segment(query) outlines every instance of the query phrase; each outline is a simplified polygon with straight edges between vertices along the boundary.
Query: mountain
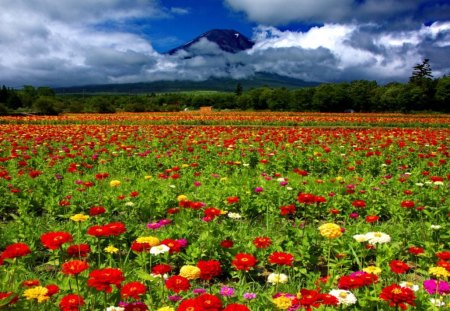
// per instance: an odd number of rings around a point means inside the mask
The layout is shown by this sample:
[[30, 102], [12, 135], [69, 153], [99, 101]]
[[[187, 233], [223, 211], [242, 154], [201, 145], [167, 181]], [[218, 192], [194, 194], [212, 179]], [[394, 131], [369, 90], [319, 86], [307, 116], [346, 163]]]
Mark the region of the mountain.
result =
[[220, 78], [213, 78], [203, 81], [191, 81], [185, 80], [163, 81], [116, 84], [88, 85], [58, 88], [54, 89], [56, 93], [75, 94], [115, 93], [152, 93], [192, 91], [218, 91], [231, 92], [235, 91], [238, 83], [241, 84], [244, 90], [266, 86], [271, 87], [284, 87], [292, 89], [295, 88], [317, 86], [319, 83], [311, 82], [307, 82], [302, 80], [270, 73], [256, 73], [255, 75], [244, 79]]
[[253, 47], [254, 43], [242, 34], [235, 30], [229, 29], [214, 29], [204, 33], [192, 40], [182, 45], [167, 52], [167, 54], [173, 55], [182, 50], [189, 51], [191, 47], [195, 44], [199, 43], [203, 38], [218, 45], [221, 50], [230, 53], [236, 53]]

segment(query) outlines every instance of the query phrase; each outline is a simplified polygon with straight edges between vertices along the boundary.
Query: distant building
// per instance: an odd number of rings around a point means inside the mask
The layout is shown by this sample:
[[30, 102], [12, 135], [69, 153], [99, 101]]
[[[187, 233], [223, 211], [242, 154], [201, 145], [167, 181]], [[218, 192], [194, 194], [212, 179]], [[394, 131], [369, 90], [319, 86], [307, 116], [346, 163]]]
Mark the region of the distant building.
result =
[[200, 107], [200, 113], [211, 113], [212, 111], [212, 106], [204, 106]]

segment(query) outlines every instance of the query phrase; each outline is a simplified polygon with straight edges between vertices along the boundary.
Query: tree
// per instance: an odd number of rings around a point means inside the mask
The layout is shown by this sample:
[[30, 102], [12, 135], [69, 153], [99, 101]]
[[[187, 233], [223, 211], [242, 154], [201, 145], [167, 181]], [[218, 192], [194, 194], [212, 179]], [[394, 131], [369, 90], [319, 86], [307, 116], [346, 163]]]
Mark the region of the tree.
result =
[[33, 104], [33, 110], [37, 113], [47, 115], [57, 115], [62, 111], [61, 107], [57, 104], [59, 104], [57, 100], [56, 101], [53, 97], [45, 96], [40, 96]]
[[444, 111], [449, 111], [450, 109], [448, 105], [449, 102], [450, 104], [450, 77], [445, 77], [440, 78], [437, 83], [435, 96], [437, 104], [437, 110]]
[[242, 95], [243, 91], [243, 88], [241, 84], [242, 83], [238, 83], [236, 87], [235, 93], [237, 97], [238, 96]]
[[429, 59], [424, 59], [422, 63], [421, 64], [417, 64], [413, 67], [413, 71], [412, 75], [409, 80], [410, 83], [418, 84], [422, 84], [424, 80], [431, 80], [433, 76], [432, 73], [431, 67], [429, 63]]

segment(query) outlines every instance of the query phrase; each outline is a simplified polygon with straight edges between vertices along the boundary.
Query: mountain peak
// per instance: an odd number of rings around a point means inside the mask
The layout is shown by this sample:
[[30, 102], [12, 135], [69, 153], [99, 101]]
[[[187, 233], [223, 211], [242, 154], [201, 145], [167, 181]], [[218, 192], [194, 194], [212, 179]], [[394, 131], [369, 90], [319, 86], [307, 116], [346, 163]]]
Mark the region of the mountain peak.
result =
[[178, 47], [168, 51], [168, 54], [172, 55], [176, 53], [181, 50], [189, 50], [191, 46], [197, 43], [204, 38], [209, 41], [214, 43], [218, 45], [221, 50], [230, 53], [237, 53], [244, 50], [249, 49], [253, 47], [254, 43], [250, 40], [244, 35], [237, 31], [232, 29], [213, 29], [206, 32], [192, 40]]

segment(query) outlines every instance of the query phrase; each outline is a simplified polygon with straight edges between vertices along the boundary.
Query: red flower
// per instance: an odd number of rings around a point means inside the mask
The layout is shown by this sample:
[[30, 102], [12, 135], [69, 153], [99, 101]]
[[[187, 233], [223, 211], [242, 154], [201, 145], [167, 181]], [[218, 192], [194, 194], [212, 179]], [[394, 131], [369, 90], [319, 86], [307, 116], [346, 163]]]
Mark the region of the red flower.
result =
[[31, 253], [31, 251], [27, 244], [18, 242], [20, 243], [16, 243], [8, 245], [0, 256], [3, 259], [11, 259], [25, 256]]
[[75, 294], [71, 294], [64, 296], [61, 300], [59, 304], [60, 311], [78, 311], [80, 307], [84, 305], [84, 301], [83, 297], [80, 296]]
[[227, 198], [227, 204], [231, 204], [238, 203], [239, 201], [239, 197], [235, 196], [234, 196]]
[[256, 247], [261, 249], [269, 247], [272, 243], [271, 239], [268, 237], [258, 237], [253, 240], [253, 243]]
[[297, 199], [299, 203], [304, 204], [311, 204], [316, 202], [315, 199], [315, 195], [306, 193], [301, 193], [299, 194]]
[[124, 311], [147, 311], [148, 309], [146, 305], [144, 303], [140, 302], [131, 302], [133, 303], [128, 303], [128, 304], [124, 306]]
[[437, 266], [438, 266], [445, 268], [449, 273], [450, 271], [450, 262], [442, 260], [440, 260], [437, 262]]
[[175, 275], [168, 278], [165, 283], [166, 288], [173, 291], [173, 292], [177, 293], [181, 291], [187, 291], [190, 287], [190, 283], [188, 279], [184, 277], [177, 275]]
[[136, 300], [139, 300], [141, 295], [144, 295], [147, 289], [145, 285], [140, 282], [129, 282], [123, 286], [120, 293], [122, 299], [126, 299], [130, 297]]
[[166, 239], [162, 241], [161, 240], [160, 244], [163, 244], [169, 247], [170, 249], [169, 253], [171, 254], [176, 253], [181, 251], [183, 245], [176, 240], [172, 239]]
[[407, 208], [411, 208], [415, 206], [415, 203], [413, 201], [409, 200], [405, 200], [403, 201], [402, 201], [400, 205], [402, 206], [400, 207]]
[[103, 226], [97, 225], [96, 225], [89, 227], [87, 230], [87, 234], [96, 237], [104, 237], [108, 236], [108, 234], [107, 229]]
[[215, 277], [220, 275], [222, 272], [220, 262], [216, 260], [211, 260], [205, 261], [201, 260], [197, 263], [197, 267], [201, 270], [200, 278], [204, 280], [210, 280]]
[[44, 287], [48, 290], [48, 291], [46, 295], [47, 296], [51, 297], [52, 296], [58, 293], [59, 291], [59, 287], [55, 284], [50, 284]]
[[292, 204], [290, 205], [281, 206], [280, 209], [280, 215], [284, 215], [282, 216], [288, 215], [295, 214], [296, 210], [296, 208], [294, 204]]
[[47, 248], [51, 250], [55, 250], [61, 247], [64, 243], [70, 242], [74, 239], [73, 238], [71, 234], [67, 232], [49, 232], [41, 235], [40, 239], [42, 244]]
[[[0, 306], [10, 305], [14, 304], [18, 301], [19, 297], [15, 293], [11, 292], [0, 292]], [[8, 301], [7, 303], [5, 302]]]
[[269, 257], [269, 262], [273, 264], [282, 265], [292, 266], [294, 258], [295, 257], [291, 254], [283, 252], [273, 252]]
[[233, 241], [229, 239], [224, 239], [226, 240], [221, 241], [220, 246], [223, 248], [229, 248], [233, 247], [234, 243]]
[[221, 215], [222, 213], [222, 211], [221, 210], [214, 207], [211, 207], [204, 210], [204, 214], [206, 217], [210, 217], [214, 219], [216, 217]]
[[94, 206], [92, 207], [91, 207], [89, 211], [89, 215], [92, 216], [100, 215], [106, 212], [106, 209], [102, 206]]
[[234, 303], [228, 305], [221, 311], [250, 311], [250, 309], [246, 306], [242, 304]]
[[150, 250], [152, 246], [148, 243], [141, 243], [134, 241], [133, 241], [131, 246], [131, 250], [135, 252], [141, 252], [148, 251]]
[[442, 251], [440, 252], [439, 252], [435, 254], [437, 258], [438, 257], [440, 260], [449, 261], [450, 261], [450, 251]]
[[379, 298], [388, 302], [389, 302], [389, 306], [393, 307], [398, 306], [403, 310], [407, 310], [407, 304], [412, 305], [410, 306], [415, 306], [414, 301], [416, 297], [415, 296], [414, 291], [409, 288], [400, 286], [396, 284], [393, 284], [384, 288], [383, 288]]
[[95, 179], [100, 180], [105, 179], [109, 177], [109, 174], [107, 173], [98, 173], [95, 175]]
[[363, 200], [356, 200], [352, 202], [352, 206], [360, 208], [365, 208], [366, 206], [366, 202]]
[[201, 295], [196, 298], [202, 310], [209, 311], [218, 311], [222, 310], [222, 303], [220, 299], [216, 296], [211, 294], [206, 294], [206, 293]]
[[413, 246], [408, 248], [408, 252], [413, 255], [419, 255], [425, 252], [423, 248], [419, 247], [418, 247]]
[[126, 232], [126, 228], [124, 223], [120, 222], [114, 222], [112, 223], [107, 224], [104, 226], [109, 235], [107, 236], [117, 236], [121, 234]]
[[390, 267], [392, 272], [398, 274], [402, 274], [407, 272], [410, 268], [410, 266], [402, 261], [398, 260], [392, 260], [389, 264]]
[[186, 299], [181, 302], [177, 308], [176, 311], [204, 311], [204, 310], [199, 303], [197, 299], [198, 298], [189, 298], [191, 299]]
[[375, 222], [379, 220], [379, 216], [373, 215], [369, 215], [368, 217], [367, 215], [365, 219], [367, 223], [371, 223]]
[[251, 269], [256, 263], [257, 261], [255, 257], [253, 255], [244, 253], [240, 253], [236, 255], [235, 254], [234, 260], [233, 258], [232, 265], [238, 270], [243, 270], [247, 271]]
[[103, 269], [95, 270], [90, 273], [87, 283], [89, 287], [93, 287], [99, 291], [104, 291], [109, 294], [112, 290], [112, 285], [116, 285], [116, 287], [119, 287], [122, 281], [125, 279], [121, 270], [116, 268], [105, 268]]
[[62, 264], [62, 273], [68, 275], [77, 275], [82, 272], [88, 269], [89, 265], [85, 261], [79, 260], [72, 260]]
[[91, 250], [89, 245], [87, 244], [80, 244], [78, 245], [72, 245], [67, 248], [67, 254], [71, 257], [78, 257], [82, 258], [87, 257]]
[[159, 275], [163, 275], [172, 271], [172, 267], [170, 265], [164, 264], [158, 264], [153, 267], [152, 268], [152, 274]]
[[30, 287], [39, 286], [40, 285], [40, 281], [36, 279], [28, 279], [30, 280], [26, 280], [21, 283], [22, 285], [22, 286], [26, 287]]
[[298, 299], [301, 306], [303, 307], [307, 310], [311, 310], [311, 306], [316, 308], [320, 306], [321, 300], [321, 295], [319, 292], [312, 290], [305, 289], [301, 289], [298, 295]]

